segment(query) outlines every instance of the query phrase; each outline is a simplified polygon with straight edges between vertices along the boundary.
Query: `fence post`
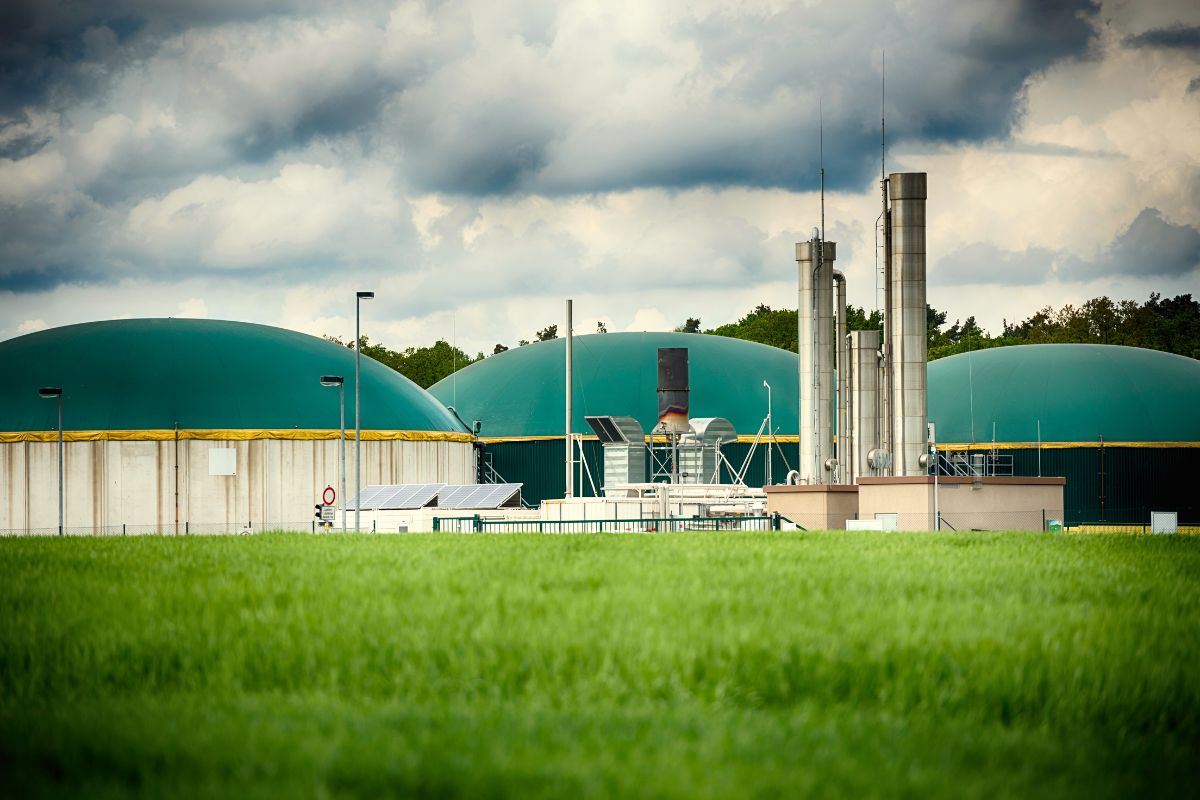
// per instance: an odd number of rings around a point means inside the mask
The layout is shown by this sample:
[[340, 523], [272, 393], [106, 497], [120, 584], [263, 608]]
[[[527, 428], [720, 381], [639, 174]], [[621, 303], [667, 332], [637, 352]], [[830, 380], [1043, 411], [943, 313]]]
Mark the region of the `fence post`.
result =
[[1046, 513], [1044, 507], [1042, 510], [1042, 529], [1045, 533], [1047, 529], [1046, 517]]
[[126, 524], [122, 522], [122, 536], [126, 536]]
[[440, 532], [440, 518], [434, 516], [432, 519], [432, 532]]
[[190, 521], [185, 520], [185, 535], [189, 533], [190, 533]]
[[473, 532], [482, 532], [481, 518], [479, 514], [475, 514], [473, 517]]
[[774, 512], [771, 516], [771, 530], [777, 531], [781, 530], [781, 516], [780, 512]]

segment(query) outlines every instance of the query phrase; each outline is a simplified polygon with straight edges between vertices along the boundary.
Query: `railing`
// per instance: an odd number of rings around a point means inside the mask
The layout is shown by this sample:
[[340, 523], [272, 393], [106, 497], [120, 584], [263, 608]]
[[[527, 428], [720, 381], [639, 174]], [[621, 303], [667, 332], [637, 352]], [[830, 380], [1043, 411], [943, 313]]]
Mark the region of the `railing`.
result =
[[514, 533], [523, 532], [550, 533], [604, 533], [649, 532], [724, 531], [780, 531], [781, 517], [777, 514], [768, 516], [744, 517], [645, 518], [617, 520], [612, 519], [574, 520], [507, 519], [486, 519], [477, 515], [472, 517], [433, 517], [433, 531]]
[[937, 452], [935, 461], [930, 465], [929, 474], [957, 477], [992, 477], [1001, 476], [1008, 477], [1014, 474], [1013, 458], [1012, 454], [992, 453], [974, 453], [955, 451]]

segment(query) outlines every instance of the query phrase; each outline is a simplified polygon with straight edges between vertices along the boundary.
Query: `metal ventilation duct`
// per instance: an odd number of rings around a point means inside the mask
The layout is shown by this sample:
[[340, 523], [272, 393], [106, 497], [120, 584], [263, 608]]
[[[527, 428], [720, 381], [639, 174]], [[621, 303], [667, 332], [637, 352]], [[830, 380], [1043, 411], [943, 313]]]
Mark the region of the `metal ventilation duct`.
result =
[[689, 411], [688, 348], [658, 348], [658, 423], [654, 432], [670, 432], [683, 434], [690, 431], [688, 416]]
[[694, 484], [719, 483], [720, 473], [720, 449], [722, 444], [733, 442], [737, 440], [736, 430], [728, 420], [723, 418], [699, 418], [690, 420], [690, 428], [692, 433], [683, 437], [678, 450], [681, 482]]
[[603, 476], [603, 486], [607, 492], [609, 488], [644, 482], [646, 478], [646, 458], [644, 433], [640, 424], [635, 418], [626, 416], [586, 416], [585, 420], [597, 435], [603, 444], [604, 469]]
[[918, 461], [925, 450], [927, 417], [926, 234], [927, 173], [894, 173], [889, 176], [891, 269], [890, 304], [886, 314], [892, 364], [890, 394], [891, 426], [894, 438], [892, 475], [915, 476], [926, 472]]

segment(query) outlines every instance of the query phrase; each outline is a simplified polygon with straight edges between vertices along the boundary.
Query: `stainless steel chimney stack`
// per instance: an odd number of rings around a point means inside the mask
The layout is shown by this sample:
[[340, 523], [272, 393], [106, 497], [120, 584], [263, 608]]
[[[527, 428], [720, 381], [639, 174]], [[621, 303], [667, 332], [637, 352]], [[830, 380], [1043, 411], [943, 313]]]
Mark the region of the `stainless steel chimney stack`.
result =
[[849, 344], [846, 317], [847, 285], [845, 275], [837, 270], [833, 270], [832, 275], [836, 290], [836, 303], [835, 307], [836, 329], [835, 339], [836, 347], [836, 453], [838, 465], [833, 482], [842, 483], [852, 483], [851, 470], [850, 444], [853, 434], [853, 421], [851, 413], [851, 405], [850, 384], [853, 365], [849, 355]]
[[880, 425], [881, 419], [881, 397], [880, 388], [883, 371], [880, 351], [881, 345], [881, 331], [876, 330], [852, 331], [848, 337], [850, 345], [852, 412], [854, 418], [848, 467], [851, 471], [851, 479], [863, 476], [879, 476], [882, 470], [872, 465], [869, 454], [881, 447]]
[[799, 466], [800, 482], [806, 484], [825, 484], [835, 480], [836, 460], [833, 445], [834, 402], [833, 355], [833, 265], [836, 255], [836, 245], [832, 242], [822, 242], [817, 234], [809, 241], [796, 244], [796, 256], [799, 270], [798, 327], [799, 380], [800, 385]]
[[927, 173], [894, 173], [889, 176], [891, 272], [890, 298], [886, 321], [890, 346], [891, 368], [890, 402], [891, 428], [895, 441], [889, 443], [892, 453], [892, 474], [896, 476], [915, 476], [925, 474], [919, 458], [924, 454], [927, 430], [926, 223]]

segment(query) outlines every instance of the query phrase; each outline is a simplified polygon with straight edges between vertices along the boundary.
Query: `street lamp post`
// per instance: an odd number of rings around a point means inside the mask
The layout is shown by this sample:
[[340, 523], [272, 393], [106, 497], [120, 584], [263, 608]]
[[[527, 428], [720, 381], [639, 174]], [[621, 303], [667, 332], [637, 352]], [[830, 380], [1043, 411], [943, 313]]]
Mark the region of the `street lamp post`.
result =
[[[361, 494], [362, 489], [361, 470], [361, 417], [360, 412], [361, 336], [360, 331], [361, 309], [361, 301], [365, 299], [374, 299], [374, 291], [357, 291], [356, 297], [355, 376], [355, 431], [356, 437], [355, 452], [356, 470], [355, 474], [356, 484], [356, 497]], [[360, 529], [360, 503], [356, 501], [355, 518], [355, 529], [357, 533]]]
[[56, 398], [58, 402], [58, 423], [57, 427], [58, 441], [58, 530], [60, 537], [65, 533], [64, 470], [63, 429], [62, 416], [62, 402], [63, 390], [59, 387], [44, 387], [39, 390], [39, 396], [46, 398]]
[[774, 442], [773, 435], [774, 431], [773, 427], [771, 393], [771, 386], [764, 378], [763, 385], [767, 390], [768, 400], [767, 429], [768, 427], [767, 449], [765, 463], [765, 485], [772, 485], [772, 446]]
[[336, 386], [339, 390], [340, 423], [339, 428], [339, 468], [340, 482], [339, 495], [341, 499], [342, 519], [342, 533], [346, 533], [347, 522], [346, 517], [346, 474], [345, 451], [345, 413], [344, 380], [343, 376], [337, 375], [327, 375], [320, 378], [321, 386], [331, 387]]

